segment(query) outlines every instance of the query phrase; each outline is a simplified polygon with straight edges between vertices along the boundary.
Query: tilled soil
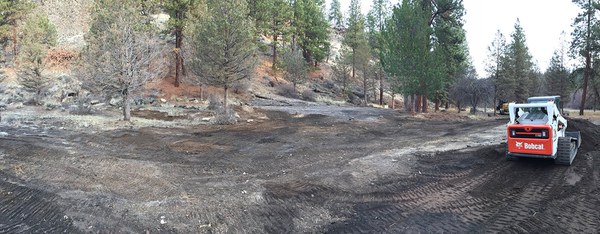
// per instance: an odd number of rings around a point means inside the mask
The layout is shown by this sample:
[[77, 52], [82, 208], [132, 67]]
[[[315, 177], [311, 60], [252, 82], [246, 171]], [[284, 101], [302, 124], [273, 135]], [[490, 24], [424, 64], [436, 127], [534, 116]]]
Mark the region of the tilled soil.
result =
[[200, 126], [194, 129], [150, 128], [89, 133], [39, 129], [34, 126], [12, 127], [0, 125], [0, 233], [63, 232], [240, 233], [302, 233], [309, 232], [356, 233], [489, 232], [598, 233], [600, 212], [600, 154], [597, 150], [600, 139], [600, 127], [584, 120], [569, 120], [569, 131], [581, 130], [583, 143], [572, 167], [557, 166], [550, 160], [529, 160], [509, 161], [505, 160], [504, 127], [506, 120], [498, 119], [450, 121], [420, 119], [390, 111], [379, 111], [374, 115], [344, 110], [349, 118], [332, 117], [314, 114], [302, 115], [271, 111], [266, 113], [271, 120], [230, 126]]

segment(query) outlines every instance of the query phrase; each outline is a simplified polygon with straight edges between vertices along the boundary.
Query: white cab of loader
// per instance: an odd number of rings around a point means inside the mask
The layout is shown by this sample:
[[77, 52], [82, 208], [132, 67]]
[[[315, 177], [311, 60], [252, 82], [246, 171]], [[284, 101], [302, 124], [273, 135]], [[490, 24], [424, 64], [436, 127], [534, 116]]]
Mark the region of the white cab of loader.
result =
[[533, 97], [528, 99], [528, 103], [521, 104], [509, 103], [509, 114], [510, 118], [507, 128], [507, 156], [510, 161], [519, 157], [542, 158], [549, 158], [554, 159], [557, 164], [571, 164], [581, 143], [580, 139], [579, 132], [566, 132], [567, 124], [567, 120], [562, 116], [558, 105], [560, 98], [557, 96], [547, 96], [545, 97]]

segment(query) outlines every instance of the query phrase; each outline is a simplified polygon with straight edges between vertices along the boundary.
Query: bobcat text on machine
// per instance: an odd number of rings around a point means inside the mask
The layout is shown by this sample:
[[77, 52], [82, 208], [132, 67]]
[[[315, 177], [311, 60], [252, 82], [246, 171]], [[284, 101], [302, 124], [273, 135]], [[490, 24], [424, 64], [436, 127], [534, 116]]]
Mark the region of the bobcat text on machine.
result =
[[546, 96], [544, 97], [529, 97], [526, 104], [509, 103], [509, 110], [510, 120], [507, 126], [507, 158], [511, 160], [521, 157], [554, 159], [555, 164], [571, 165], [581, 144], [581, 139], [580, 132], [567, 132], [567, 120], [561, 115], [560, 108], [560, 96]]

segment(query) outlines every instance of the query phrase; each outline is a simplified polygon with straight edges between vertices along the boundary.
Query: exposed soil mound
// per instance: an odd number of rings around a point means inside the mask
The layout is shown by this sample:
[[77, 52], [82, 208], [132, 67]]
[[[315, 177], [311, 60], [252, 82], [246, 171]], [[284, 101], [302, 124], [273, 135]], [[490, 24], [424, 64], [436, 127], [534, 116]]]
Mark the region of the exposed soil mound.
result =
[[582, 119], [569, 119], [568, 124], [567, 131], [580, 131], [581, 135], [582, 141], [580, 152], [583, 153], [591, 151], [596, 151], [598, 146], [600, 145], [600, 126], [594, 124], [588, 120]]

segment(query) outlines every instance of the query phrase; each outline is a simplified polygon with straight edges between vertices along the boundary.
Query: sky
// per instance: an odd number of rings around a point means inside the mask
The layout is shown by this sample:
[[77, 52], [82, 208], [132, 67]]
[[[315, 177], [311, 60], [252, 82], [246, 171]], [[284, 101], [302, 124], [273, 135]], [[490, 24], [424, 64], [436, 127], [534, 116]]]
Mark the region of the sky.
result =
[[[488, 56], [488, 47], [499, 29], [509, 43], [510, 36], [514, 30], [515, 22], [519, 19], [521, 26], [524, 30], [528, 47], [534, 61], [541, 72], [545, 71], [554, 52], [561, 44], [561, 32], [565, 32], [563, 39], [567, 45], [570, 41], [571, 25], [579, 10], [570, 0], [464, 0], [463, 4], [466, 10], [465, 23], [466, 36], [472, 61], [477, 70], [479, 75], [483, 77], [487, 76], [485, 69], [485, 62]], [[367, 13], [373, 0], [362, 0], [362, 12]], [[340, 0], [344, 14], [348, 12], [350, 0]], [[400, 2], [397, 0], [391, 0], [394, 4]], [[331, 0], [327, 0], [328, 8]]]

